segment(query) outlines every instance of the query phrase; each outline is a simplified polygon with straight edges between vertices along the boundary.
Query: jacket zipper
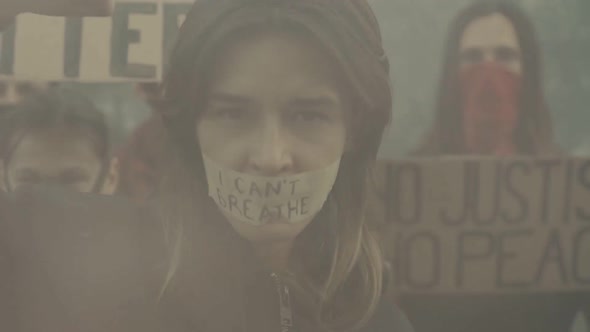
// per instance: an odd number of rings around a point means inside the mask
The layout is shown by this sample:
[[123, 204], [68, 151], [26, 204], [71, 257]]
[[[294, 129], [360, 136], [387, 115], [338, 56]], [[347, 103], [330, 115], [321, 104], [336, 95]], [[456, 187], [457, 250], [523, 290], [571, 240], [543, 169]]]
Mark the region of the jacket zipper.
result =
[[279, 294], [280, 316], [281, 332], [293, 332], [293, 314], [292, 310], [290, 297], [289, 290], [288, 286], [283, 283], [279, 275], [275, 273], [272, 273], [271, 276], [277, 288], [278, 296]]

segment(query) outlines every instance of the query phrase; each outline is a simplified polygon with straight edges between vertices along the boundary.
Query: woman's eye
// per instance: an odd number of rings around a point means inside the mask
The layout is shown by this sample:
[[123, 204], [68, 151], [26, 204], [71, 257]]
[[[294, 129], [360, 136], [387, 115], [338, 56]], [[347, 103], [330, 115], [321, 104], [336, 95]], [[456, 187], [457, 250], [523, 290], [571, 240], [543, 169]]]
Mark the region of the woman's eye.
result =
[[244, 118], [245, 116], [246, 111], [241, 109], [235, 108], [228, 108], [224, 109], [218, 109], [213, 111], [213, 115], [217, 118], [228, 120], [240, 120]]
[[518, 51], [514, 49], [507, 47], [499, 47], [495, 52], [495, 57], [498, 62], [507, 63], [518, 61], [520, 56]]
[[304, 110], [306, 111], [298, 111], [294, 112], [293, 116], [293, 120], [297, 122], [304, 122], [308, 123], [319, 122], [324, 122], [330, 119], [327, 115], [320, 111], [308, 110]]
[[482, 51], [478, 49], [474, 48], [471, 48], [464, 51], [460, 54], [461, 61], [465, 64], [474, 64], [479, 63], [483, 61], [484, 55]]
[[79, 184], [84, 182], [88, 180], [88, 177], [82, 174], [67, 174], [62, 176], [59, 180], [59, 181], [62, 185], [66, 185], [70, 186]]
[[34, 174], [32, 174], [26, 173], [28, 174], [23, 174], [18, 176], [16, 180], [17, 180], [17, 182], [24, 184], [33, 184], [41, 181], [41, 179], [38, 175]]

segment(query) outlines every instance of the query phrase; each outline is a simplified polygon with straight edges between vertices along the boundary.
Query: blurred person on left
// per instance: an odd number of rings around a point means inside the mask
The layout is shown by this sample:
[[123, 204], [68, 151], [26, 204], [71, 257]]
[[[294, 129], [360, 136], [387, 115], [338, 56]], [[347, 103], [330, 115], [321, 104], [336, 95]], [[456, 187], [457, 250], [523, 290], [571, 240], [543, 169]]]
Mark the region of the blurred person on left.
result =
[[[15, 105], [32, 94], [45, 91], [51, 87], [57, 86], [55, 82], [29, 81], [20, 81], [0, 80], [0, 134], [8, 129], [4, 127], [4, 118]], [[3, 151], [1, 150], [4, 145], [1, 141], [0, 144], [0, 174], [4, 174], [3, 167]], [[4, 176], [0, 176], [0, 189], [5, 190]]]
[[28, 96], [35, 93], [42, 92], [57, 84], [53, 82], [37, 81], [20, 81], [0, 80], [0, 115], [14, 106]]
[[56, 185], [86, 193], [114, 194], [118, 181], [118, 164], [116, 159], [110, 157], [110, 145], [107, 126], [103, 114], [94, 107], [92, 103], [80, 95], [54, 88], [30, 96], [18, 104], [5, 115], [3, 135], [3, 180], [6, 191], [14, 191], [25, 187], [37, 185]]

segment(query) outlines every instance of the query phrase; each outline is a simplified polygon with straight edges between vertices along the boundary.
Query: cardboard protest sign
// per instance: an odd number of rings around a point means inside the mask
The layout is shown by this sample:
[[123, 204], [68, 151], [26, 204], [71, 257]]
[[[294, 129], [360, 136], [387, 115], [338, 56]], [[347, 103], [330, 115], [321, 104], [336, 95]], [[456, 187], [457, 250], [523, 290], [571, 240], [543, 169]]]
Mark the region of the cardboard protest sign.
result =
[[51, 81], [116, 82], [121, 81], [157, 81], [161, 80], [167, 52], [173, 44], [179, 28], [186, 14], [192, 6], [193, 0], [128, 0], [113, 2], [113, 17], [64, 18], [27, 14], [19, 16], [15, 25], [3, 31], [0, 38], [0, 79]]
[[590, 159], [469, 159], [446, 158], [442, 159], [408, 160], [384, 162], [379, 166], [379, 182], [384, 186], [381, 191], [383, 213], [393, 231], [387, 242], [394, 271], [393, 286], [403, 293], [447, 293], [460, 294], [516, 292], [573, 292], [590, 290]]

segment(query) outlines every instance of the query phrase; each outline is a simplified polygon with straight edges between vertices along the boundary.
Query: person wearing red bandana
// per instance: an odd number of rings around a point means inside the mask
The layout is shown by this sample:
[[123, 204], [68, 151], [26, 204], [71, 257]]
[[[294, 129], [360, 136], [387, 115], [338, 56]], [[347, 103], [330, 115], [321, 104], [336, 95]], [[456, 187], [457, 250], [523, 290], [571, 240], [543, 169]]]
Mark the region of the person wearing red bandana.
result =
[[521, 86], [520, 76], [491, 60], [490, 63], [477, 64], [468, 69], [465, 69], [461, 76], [461, 93], [462, 118], [464, 125], [465, 148], [468, 153], [502, 155], [512, 155], [518, 152], [514, 139], [518, 118], [518, 99]]
[[532, 24], [521, 11], [512, 4], [492, 2], [473, 5], [463, 12], [453, 23], [448, 40], [434, 124], [431, 132], [422, 146], [416, 151], [416, 155], [492, 155], [499, 156], [522, 155], [549, 155], [559, 152], [553, 140], [553, 133], [550, 115], [543, 96], [539, 48]]
[[[560, 153], [554, 144], [549, 113], [543, 98], [539, 51], [532, 24], [522, 11], [512, 3], [502, 3], [491, 1], [479, 1], [461, 12], [452, 24], [448, 41], [437, 112], [434, 127], [425, 144], [415, 152], [419, 156], [469, 155], [502, 157], [511, 156], [549, 156]], [[400, 293], [400, 305], [407, 313], [416, 331], [489, 332], [565, 332], [578, 331], [590, 321], [590, 294], [586, 292], [567, 292], [515, 293], [484, 293], [476, 294], [454, 293], [442, 294], [430, 293], [416, 294]]]

